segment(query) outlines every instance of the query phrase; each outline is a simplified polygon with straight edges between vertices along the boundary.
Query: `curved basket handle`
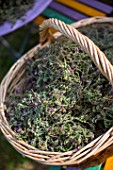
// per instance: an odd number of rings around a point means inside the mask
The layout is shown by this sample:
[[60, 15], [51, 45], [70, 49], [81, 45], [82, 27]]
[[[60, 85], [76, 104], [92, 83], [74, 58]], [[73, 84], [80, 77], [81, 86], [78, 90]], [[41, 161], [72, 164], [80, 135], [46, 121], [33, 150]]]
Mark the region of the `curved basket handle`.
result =
[[110, 63], [108, 59], [107, 59], [105, 55], [90, 39], [82, 34], [73, 27], [70, 25], [68, 25], [61, 21], [53, 18], [50, 19], [46, 20], [40, 25], [40, 41], [41, 45], [43, 45], [47, 42], [49, 41], [49, 42], [54, 39], [51, 32], [50, 32], [49, 28], [51, 27], [59, 31], [65, 36], [74, 41], [78, 44], [79, 44], [82, 49], [90, 56], [92, 60], [99, 69], [104, 76], [109, 80], [113, 87], [113, 67]]

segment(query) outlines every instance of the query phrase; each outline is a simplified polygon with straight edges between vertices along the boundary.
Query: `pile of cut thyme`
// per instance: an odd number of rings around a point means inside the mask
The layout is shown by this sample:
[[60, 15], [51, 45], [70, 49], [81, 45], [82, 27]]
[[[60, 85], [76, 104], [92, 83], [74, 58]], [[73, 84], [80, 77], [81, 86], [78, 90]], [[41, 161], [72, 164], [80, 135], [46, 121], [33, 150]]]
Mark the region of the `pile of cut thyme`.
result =
[[24, 19], [25, 14], [27, 11], [28, 10], [32, 8], [33, 6], [34, 0], [23, 0], [25, 1], [21, 0], [16, 1], [14, 0], [1, 0], [0, 3], [0, 24], [2, 24], [6, 21], [7, 21], [13, 24], [14, 23], [15, 23], [18, 18]]
[[[100, 72], [98, 68], [93, 63], [88, 55], [84, 53], [80, 47], [70, 40], [63, 37], [60, 37], [58, 41], [51, 45], [50, 48], [46, 48], [38, 51], [38, 54], [33, 57], [33, 59], [29, 59], [26, 63], [27, 67], [27, 71], [26, 75], [27, 87], [22, 87], [22, 93], [20, 93], [21, 89], [15, 89], [15, 93], [8, 97], [5, 103], [7, 107], [6, 116], [12, 129], [17, 133], [17, 138], [22, 139], [31, 145], [35, 146], [39, 149], [47, 151], [65, 152], [73, 149], [78, 150], [80, 149], [100, 135], [106, 132], [113, 124], [113, 92], [111, 84], [106, 79]], [[104, 26], [98, 25], [93, 25], [89, 27], [80, 31], [90, 37], [101, 49], [105, 53], [112, 64], [113, 64], [113, 30], [105, 24]]]

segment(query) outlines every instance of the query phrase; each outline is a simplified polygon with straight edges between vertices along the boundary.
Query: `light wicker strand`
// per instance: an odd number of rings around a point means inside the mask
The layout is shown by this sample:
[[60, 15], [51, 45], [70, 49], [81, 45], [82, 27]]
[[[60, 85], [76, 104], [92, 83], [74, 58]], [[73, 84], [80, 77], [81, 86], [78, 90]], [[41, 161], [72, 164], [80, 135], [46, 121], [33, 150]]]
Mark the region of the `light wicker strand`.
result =
[[99, 69], [104, 76], [111, 82], [111, 83], [113, 87], [113, 67], [110, 63], [108, 59], [107, 59], [105, 55], [91, 40], [82, 34], [73, 27], [69, 25], [68, 25], [61, 21], [53, 18], [52, 18], [43, 22], [40, 27], [40, 42], [42, 45], [53, 38], [50, 37], [52, 36], [50, 32], [49, 28], [52, 28], [51, 27], [59, 31], [65, 36], [74, 41], [78, 44], [79, 44], [82, 49], [90, 56], [92, 60]]

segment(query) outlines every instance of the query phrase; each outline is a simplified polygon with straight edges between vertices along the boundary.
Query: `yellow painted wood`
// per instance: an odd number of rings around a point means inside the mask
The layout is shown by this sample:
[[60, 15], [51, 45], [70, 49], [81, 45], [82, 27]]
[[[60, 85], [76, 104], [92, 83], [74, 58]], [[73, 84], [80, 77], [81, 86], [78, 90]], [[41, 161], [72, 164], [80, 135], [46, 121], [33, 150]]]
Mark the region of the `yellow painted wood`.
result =
[[[44, 20], [48, 19], [44, 17], [40, 15], [40, 16], [37, 17], [34, 21], [34, 22], [38, 27]], [[56, 31], [57, 30], [50, 28], [52, 29], [50, 29], [52, 33], [55, 33]]]
[[36, 25], [40, 25], [46, 18], [45, 18], [42, 16], [38, 16], [34, 21], [34, 22]]
[[109, 158], [108, 158], [105, 164], [104, 169], [105, 170], [113, 170], [113, 156]]
[[79, 2], [72, 0], [56, 0], [56, 1], [65, 5], [79, 11], [89, 16], [106, 16], [106, 14], [97, 10], [87, 6]]

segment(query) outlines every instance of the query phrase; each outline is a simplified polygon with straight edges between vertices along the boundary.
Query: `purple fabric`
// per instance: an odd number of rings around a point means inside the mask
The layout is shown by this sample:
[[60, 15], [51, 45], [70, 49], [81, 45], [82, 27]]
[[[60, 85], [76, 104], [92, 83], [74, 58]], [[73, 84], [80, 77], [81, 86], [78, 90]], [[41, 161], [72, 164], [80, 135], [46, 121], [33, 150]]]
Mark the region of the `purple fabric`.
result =
[[111, 6], [104, 3], [100, 2], [96, 0], [78, 0], [78, 2], [80, 2], [90, 6], [97, 9], [98, 10], [99, 10], [106, 13], [107, 14], [111, 13], [113, 11], [113, 7], [111, 7]]
[[78, 168], [71, 167], [70, 166], [65, 169], [67, 170], [80, 170], [82, 169]]
[[34, 19], [52, 2], [52, 0], [35, 0], [35, 2], [32, 8], [32, 9], [29, 10], [24, 17], [24, 22], [22, 19], [18, 19], [14, 25], [13, 26], [12, 28], [11, 25], [12, 27], [11, 23], [7, 22], [6, 22], [2, 25], [0, 25], [0, 36], [2, 36], [11, 32], [23, 26], [28, 23]]
[[72, 19], [76, 20], [80, 20], [86, 18], [87, 18], [87, 16], [78, 12], [63, 5], [62, 5], [59, 3], [53, 1], [49, 6], [50, 7], [55, 10], [71, 18]]

